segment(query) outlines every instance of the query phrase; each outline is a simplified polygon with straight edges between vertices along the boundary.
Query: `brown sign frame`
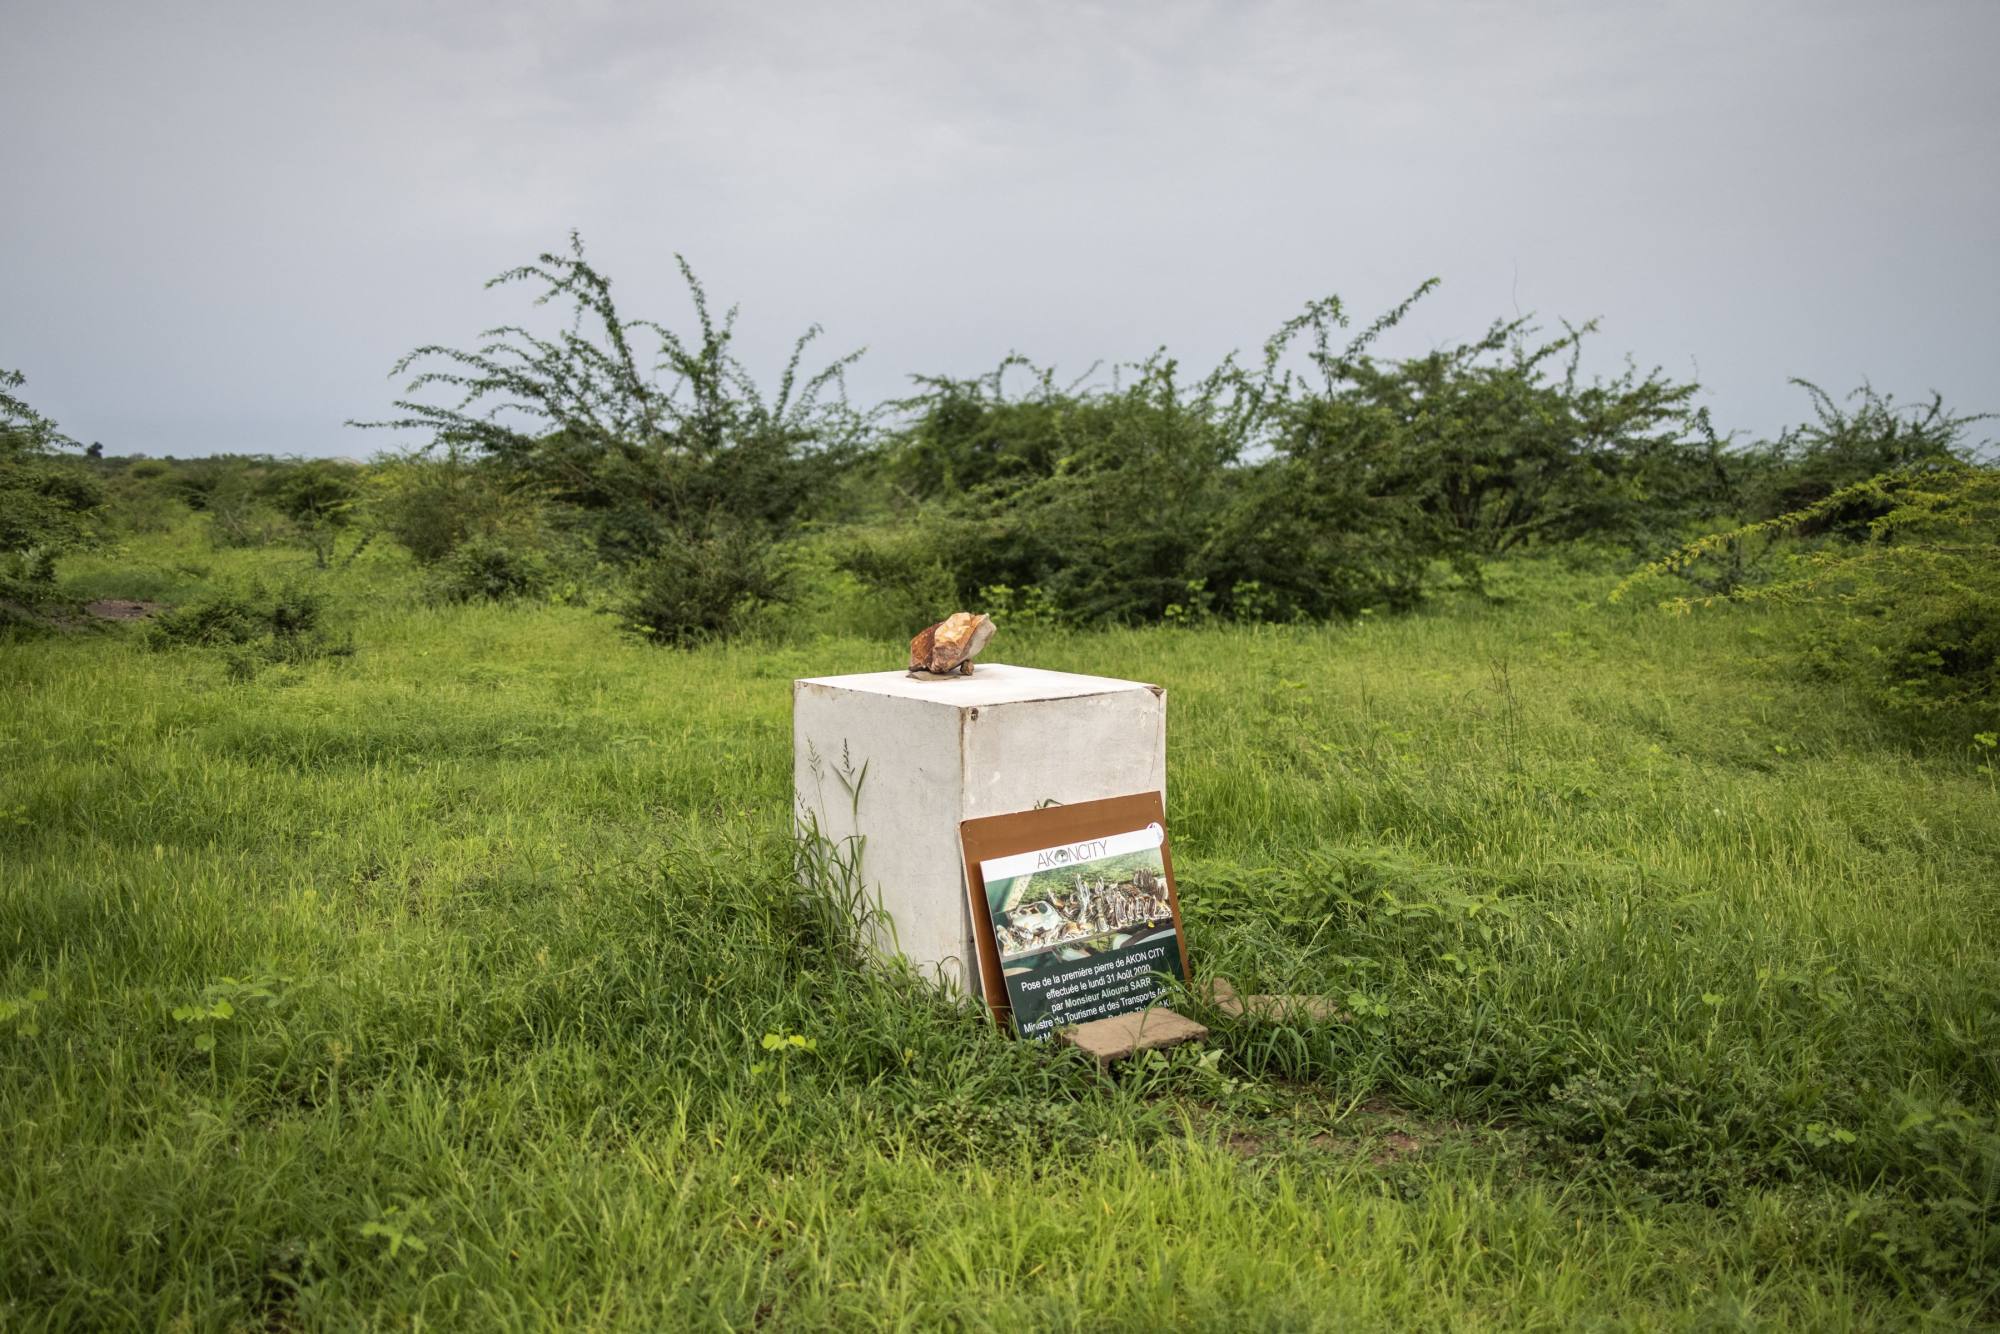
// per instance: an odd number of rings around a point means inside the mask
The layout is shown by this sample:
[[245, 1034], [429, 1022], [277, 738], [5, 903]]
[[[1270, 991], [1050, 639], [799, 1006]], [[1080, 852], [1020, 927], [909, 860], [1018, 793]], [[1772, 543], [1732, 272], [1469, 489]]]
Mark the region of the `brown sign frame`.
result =
[[[1011, 1009], [986, 894], [982, 863], [989, 860], [1141, 829], [1156, 822], [1167, 831], [1163, 795], [1156, 791], [1068, 804], [1054, 804], [1030, 810], [962, 821], [960, 827], [966, 894], [982, 992], [996, 1023], [1005, 1031], [1011, 1031]], [[1183, 970], [1191, 973], [1168, 832], [1161, 842], [1160, 852]]]

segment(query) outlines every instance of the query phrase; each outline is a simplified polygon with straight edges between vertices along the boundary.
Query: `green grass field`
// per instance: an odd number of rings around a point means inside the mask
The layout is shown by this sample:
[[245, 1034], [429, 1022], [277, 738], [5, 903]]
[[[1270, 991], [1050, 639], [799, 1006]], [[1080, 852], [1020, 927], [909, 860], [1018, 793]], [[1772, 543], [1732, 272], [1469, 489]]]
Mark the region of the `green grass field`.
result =
[[2000, 788], [1977, 739], [1915, 748], [1832, 689], [1795, 679], [1768, 610], [1680, 618], [1602, 600], [1615, 577], [1525, 565], [1502, 573], [1503, 597], [1335, 628], [1001, 633], [991, 659], [1152, 680], [1169, 688], [1169, 813], [1194, 968], [1255, 988], [1332, 994], [1352, 1019], [1320, 1028], [1213, 1021], [1214, 1041], [1102, 1076], [1080, 1058], [1014, 1042], [903, 976], [852, 965], [825, 895], [800, 897], [789, 830], [791, 678], [896, 665], [896, 644], [820, 633], [681, 654], [647, 647], [581, 607], [426, 607], [402, 558], [378, 552], [324, 576], [296, 553], [208, 552], [182, 531], [66, 567], [80, 592], [175, 599], [278, 565], [325, 583], [355, 655], [234, 675], [212, 650], [147, 651], [129, 625], [0, 646], [0, 1328], [994, 1328], [1960, 1327], [2000, 1317], [2000, 916]]

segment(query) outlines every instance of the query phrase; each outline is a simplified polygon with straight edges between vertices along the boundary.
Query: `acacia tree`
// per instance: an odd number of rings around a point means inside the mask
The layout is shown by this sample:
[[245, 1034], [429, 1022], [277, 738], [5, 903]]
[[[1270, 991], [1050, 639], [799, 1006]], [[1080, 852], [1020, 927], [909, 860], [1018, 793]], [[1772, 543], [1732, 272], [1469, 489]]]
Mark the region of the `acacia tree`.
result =
[[1612, 379], [1583, 380], [1580, 353], [1594, 321], [1542, 342], [1527, 319], [1496, 322], [1478, 339], [1398, 361], [1372, 357], [1369, 346], [1435, 284], [1427, 283], [1341, 350], [1334, 352], [1329, 330], [1346, 322], [1337, 301], [1312, 305], [1267, 345], [1267, 365], [1275, 366], [1290, 343], [1309, 333], [1308, 360], [1320, 376], [1274, 379], [1275, 450], [1328, 483], [1394, 500], [1430, 530], [1423, 543], [1466, 564], [1536, 543], [1590, 539], [1635, 542], [1674, 526], [1718, 497], [1723, 480], [1719, 459], [1722, 445], [1692, 402], [1699, 386], [1630, 367]]
[[25, 382], [25, 376], [17, 370], [0, 368], [0, 448], [11, 455], [19, 453], [44, 453], [58, 446], [75, 444], [57, 429], [55, 423], [31, 407], [16, 392]]
[[[1900, 405], [1866, 381], [1839, 401], [1813, 381], [1795, 377], [1790, 381], [1810, 396], [1812, 419], [1786, 428], [1775, 441], [1752, 448], [1742, 460], [1746, 506], [1753, 519], [1765, 519], [1803, 509], [1858, 482], [1892, 472], [1943, 468], [1976, 459], [1982, 450], [1967, 437], [1970, 429], [1994, 414], [1962, 414], [1947, 410], [1936, 391], [1924, 403]], [[1822, 526], [1844, 528], [1850, 536], [1858, 536], [1876, 512], [1867, 492], [1856, 492], [1856, 505], [1817, 517]]]
[[[820, 471], [842, 459], [862, 438], [868, 419], [847, 405], [843, 374], [861, 352], [846, 354], [808, 375], [802, 368], [808, 346], [822, 332], [816, 324], [797, 339], [774, 393], [764, 394], [733, 351], [737, 310], [714, 318], [704, 289], [683, 257], [675, 256], [694, 308], [695, 330], [687, 337], [654, 320], [622, 316], [613, 299], [611, 279], [587, 261], [581, 238], [572, 232], [567, 253], [546, 253], [487, 282], [488, 288], [527, 282], [541, 287], [533, 304], [568, 307], [567, 327], [548, 335], [515, 323], [488, 330], [473, 350], [425, 344], [398, 361], [391, 374], [415, 373], [391, 420], [351, 424], [425, 432], [430, 451], [487, 460], [502, 473], [590, 516], [590, 531], [602, 553], [617, 561], [652, 556], [666, 543], [690, 541], [748, 524], [767, 534], [794, 518], [811, 500]], [[451, 392], [455, 402], [419, 397], [432, 388]]]
[[[1941, 731], [1963, 743], [1965, 730], [2000, 727], [2000, 469], [1952, 457], [1925, 456], [1903, 468], [1848, 484], [1794, 511], [1698, 539], [1628, 577], [1611, 594], [1616, 602], [1653, 576], [1676, 575], [1706, 589], [1704, 595], [1668, 597], [1661, 605], [1679, 613], [1734, 602], [1789, 605], [1806, 614], [1783, 624], [1798, 640], [1800, 666], [1811, 675], [1851, 680], [1874, 703], [1920, 731]], [[1742, 578], [1746, 544], [1787, 557], [1769, 566], [1770, 576], [1755, 583]], [[1990, 756], [1996, 733], [1985, 729], [1973, 741]], [[1873, 516], [1854, 527], [1854, 514]]]
[[85, 544], [91, 538], [90, 515], [102, 502], [102, 490], [82, 466], [56, 458], [58, 447], [75, 445], [52, 421], [28, 405], [17, 392], [26, 381], [21, 372], [0, 368], [0, 623], [10, 619], [9, 608], [35, 607], [54, 599], [54, 560], [60, 553]]

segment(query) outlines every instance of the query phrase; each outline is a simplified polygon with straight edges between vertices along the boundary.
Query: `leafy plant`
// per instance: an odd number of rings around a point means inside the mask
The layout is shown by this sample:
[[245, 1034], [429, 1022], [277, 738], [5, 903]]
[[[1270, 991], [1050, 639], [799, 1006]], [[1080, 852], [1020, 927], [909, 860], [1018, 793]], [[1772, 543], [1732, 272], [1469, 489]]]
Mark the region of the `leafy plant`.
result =
[[241, 650], [231, 656], [232, 675], [251, 675], [263, 663], [301, 663], [327, 657], [348, 656], [354, 651], [351, 636], [335, 640], [324, 625], [325, 598], [317, 592], [297, 586], [284, 586], [272, 592], [257, 583], [242, 592], [221, 592], [170, 610], [148, 622], [143, 641], [153, 651], [193, 648]]
[[778, 1085], [776, 1100], [780, 1107], [788, 1107], [792, 1100], [789, 1084], [790, 1067], [793, 1061], [817, 1050], [816, 1039], [798, 1033], [766, 1032], [760, 1042], [761, 1049], [769, 1055], [765, 1060], [753, 1063], [748, 1070], [753, 1078], [775, 1071]]
[[41, 1032], [37, 1013], [38, 1007], [48, 1000], [49, 994], [45, 987], [30, 988], [24, 995], [9, 997], [0, 997], [0, 1024], [11, 1024], [14, 1032], [21, 1037], [35, 1037]]
[[103, 502], [103, 486], [81, 465], [55, 456], [59, 447], [73, 444], [51, 421], [31, 407], [15, 392], [26, 382], [20, 372], [0, 368], [0, 625], [37, 620], [39, 613], [62, 603], [55, 586], [55, 561], [61, 554], [89, 545], [96, 535], [91, 520]]
[[1584, 342], [1597, 328], [1593, 321], [1546, 340], [1526, 318], [1494, 323], [1482, 337], [1405, 360], [1380, 360], [1369, 349], [1433, 285], [1428, 284], [1337, 352], [1330, 331], [1346, 323], [1338, 302], [1317, 303], [1273, 338], [1265, 356], [1275, 366], [1295, 341], [1310, 336], [1306, 359], [1315, 374], [1285, 379], [1275, 390], [1278, 458], [1292, 463], [1285, 481], [1326, 505], [1329, 494], [1347, 496], [1351, 514], [1362, 498], [1386, 501], [1397, 510], [1402, 540], [1475, 571], [1479, 561], [1519, 548], [1583, 540], [1638, 544], [1713, 506], [1721, 498], [1720, 443], [1692, 402], [1698, 386], [1631, 367], [1609, 380], [1585, 380], [1580, 372]]
[[1049, 592], [1040, 585], [1017, 587], [1001, 584], [985, 586], [978, 590], [975, 601], [1001, 626], [1024, 628], [1053, 628], [1063, 623], [1063, 616]]
[[706, 639], [726, 637], [741, 628], [757, 609], [781, 597], [784, 578], [769, 549], [755, 533], [726, 527], [706, 533], [672, 537], [630, 570], [620, 610], [628, 626], [658, 644], [683, 648]]
[[474, 350], [424, 345], [398, 362], [392, 374], [417, 371], [406, 392], [440, 389], [457, 401], [397, 400], [400, 417], [356, 426], [422, 431], [448, 460], [464, 454], [491, 460], [503, 475], [583, 514], [600, 551], [614, 561], [635, 563], [724, 527], [769, 536], [808, 508], [828, 471], [851, 452], [866, 424], [844, 401], [844, 372], [860, 353], [849, 354], [805, 375], [803, 357], [820, 330], [815, 325], [797, 340], [773, 394], [763, 394], [734, 352], [736, 311], [716, 318], [692, 269], [677, 255], [696, 321], [690, 336], [648, 319], [626, 319], [613, 300], [610, 278], [587, 261], [581, 239], [572, 234], [568, 253], [550, 253], [490, 280], [489, 287], [528, 282], [541, 288], [534, 304], [567, 306], [571, 317], [562, 332], [544, 335], [517, 323], [490, 329]]
[[356, 1236], [381, 1243], [388, 1261], [414, 1261], [416, 1255], [429, 1251], [429, 1244], [421, 1231], [434, 1223], [428, 1202], [400, 1193], [393, 1204], [377, 1208], [375, 1216], [356, 1227]]
[[[1121, 369], [1111, 386], [1058, 385], [1052, 371], [1015, 356], [980, 380], [921, 379], [928, 392], [898, 406], [916, 415], [891, 451], [887, 473], [933, 505], [913, 526], [948, 569], [962, 599], [984, 588], [1036, 588], [1050, 614], [1086, 621], [1157, 620], [1184, 592], [1227, 501], [1231, 481], [1224, 471], [1249, 446], [1256, 423], [1256, 383], [1229, 361], [1198, 380], [1185, 380], [1177, 362], [1163, 354]], [[1016, 369], [1026, 374], [1026, 389], [1011, 394], [1007, 375]]]
[[[1706, 562], [1730, 559], [1748, 543], [1791, 544], [1794, 550], [1769, 580], [1699, 596], [1677, 595], [1662, 604], [1681, 613], [1727, 601], [1793, 606], [1806, 610], [1800, 660], [1815, 674], [1854, 681], [1876, 705], [1912, 723], [1966, 732], [2000, 720], [2000, 470], [1947, 461], [1854, 482], [1794, 512], [1697, 539], [1624, 580], [1611, 596], [1617, 601], [1649, 575], [1684, 574]], [[1871, 513], [1859, 542], [1826, 535], [1829, 518], [1859, 512]]]
[[540, 541], [545, 522], [541, 497], [533, 488], [509, 487], [498, 469], [455, 450], [431, 456], [418, 455], [378, 461], [370, 473], [370, 507], [382, 528], [423, 566], [442, 563], [464, 542], [477, 539], [517, 546]]
[[331, 559], [335, 538], [352, 524], [364, 494], [355, 469], [348, 465], [316, 459], [287, 469], [277, 475], [271, 489], [274, 506], [291, 521], [301, 541], [313, 551], [318, 568], [325, 569]]
[[495, 538], [477, 537], [460, 542], [439, 565], [432, 586], [436, 595], [447, 602], [500, 601], [544, 596], [550, 588], [555, 574], [547, 557], [537, 550], [517, 548]]
[[[1734, 465], [1741, 477], [1745, 511], [1754, 520], [1774, 519], [1812, 507], [1834, 493], [1877, 476], [1971, 461], [1979, 451], [1967, 439], [1969, 428], [1993, 415], [1948, 412], [1937, 393], [1924, 404], [1901, 406], [1866, 382], [1839, 401], [1810, 380], [1794, 378], [1791, 382], [1808, 393], [1813, 419], [1786, 429], [1775, 442], [1748, 450]], [[1857, 492], [1853, 504], [1815, 511], [1813, 522], [1822, 527], [1840, 527], [1856, 536], [1874, 514], [1865, 507], [1865, 495]]]
[[277, 1001], [286, 979], [273, 975], [240, 978], [226, 976], [205, 986], [198, 1000], [175, 1007], [172, 1012], [173, 1021], [190, 1029], [194, 1050], [213, 1056], [217, 1047], [219, 1029], [233, 1022], [245, 1008], [267, 1006]]
[[915, 526], [863, 529], [838, 542], [830, 551], [834, 568], [853, 575], [874, 592], [892, 633], [911, 633], [950, 614], [956, 597], [955, 580], [933, 541]]
[[346, 527], [363, 493], [362, 488], [352, 466], [321, 460], [313, 460], [282, 472], [272, 486], [274, 502], [278, 510], [301, 525], [334, 528]]
[[1087, 623], [1187, 622], [1200, 617], [1289, 622], [1416, 605], [1444, 560], [1476, 583], [1484, 561], [1527, 547], [1580, 542], [1647, 544], [1721, 503], [1726, 487], [1721, 444], [1692, 400], [1697, 388], [1652, 371], [1586, 381], [1579, 368], [1589, 324], [1544, 341], [1527, 321], [1497, 322], [1481, 338], [1409, 360], [1381, 360], [1371, 349], [1433, 286], [1428, 283], [1350, 337], [1348, 312], [1335, 296], [1312, 302], [1265, 343], [1261, 364], [1245, 367], [1233, 357], [1196, 379], [1165, 353], [1115, 370], [1110, 384], [1068, 383], [1016, 356], [977, 380], [919, 377], [924, 392], [896, 406], [912, 416], [888, 449], [882, 475], [919, 507], [904, 521], [950, 569], [962, 599], [983, 588], [1038, 587], [1063, 617]]

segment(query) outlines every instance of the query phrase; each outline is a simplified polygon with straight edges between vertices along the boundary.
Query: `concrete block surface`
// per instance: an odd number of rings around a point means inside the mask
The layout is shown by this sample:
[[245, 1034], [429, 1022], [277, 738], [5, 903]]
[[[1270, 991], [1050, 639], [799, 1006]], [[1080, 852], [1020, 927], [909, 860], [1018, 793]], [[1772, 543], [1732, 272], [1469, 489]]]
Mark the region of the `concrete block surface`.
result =
[[1162, 688], [1140, 682], [981, 662], [971, 675], [940, 680], [915, 679], [900, 671], [801, 679], [793, 683], [795, 815], [835, 844], [861, 839], [860, 879], [894, 925], [871, 942], [879, 952], [902, 954], [925, 975], [977, 997], [980, 988], [958, 827], [963, 820], [1165, 789], [1165, 697]]

